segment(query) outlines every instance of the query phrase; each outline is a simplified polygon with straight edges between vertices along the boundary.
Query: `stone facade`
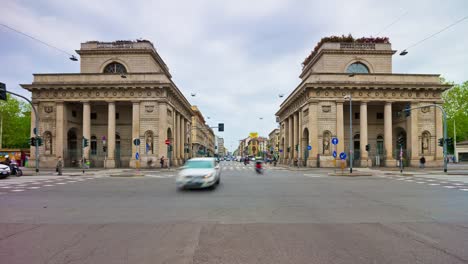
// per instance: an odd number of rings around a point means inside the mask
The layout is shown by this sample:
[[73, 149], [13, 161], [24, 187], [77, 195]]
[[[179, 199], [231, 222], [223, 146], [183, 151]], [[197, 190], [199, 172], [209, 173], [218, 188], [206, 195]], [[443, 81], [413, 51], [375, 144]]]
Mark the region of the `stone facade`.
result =
[[194, 114], [192, 118], [192, 136], [193, 142], [191, 151], [193, 157], [198, 157], [213, 156], [214, 150], [214, 134], [212, 130], [205, 122], [205, 120], [202, 114], [196, 106], [192, 106], [192, 111], [193, 109]]
[[276, 157], [278, 155], [279, 151], [280, 130], [281, 129], [275, 128], [277, 129], [273, 129], [269, 134], [268, 141], [268, 146], [269, 146], [268, 150], [270, 154], [273, 149], [273, 155]]
[[[81, 43], [81, 49], [76, 52], [80, 54], [81, 72], [68, 74], [34, 74], [33, 84], [20, 85], [32, 93], [32, 101], [39, 114], [39, 134], [48, 140], [47, 145], [40, 147], [40, 164], [44, 167], [54, 167], [58, 156], [62, 156], [67, 167], [79, 166], [83, 157], [90, 162], [92, 167], [148, 167], [159, 166], [159, 157], [169, 157], [172, 165], [178, 165], [191, 156], [184, 148], [191, 143], [191, 127], [193, 112], [189, 103], [172, 80], [168, 68], [157, 52], [152, 43], [148, 41], [138, 41], [94, 42]], [[82, 148], [82, 138], [89, 139], [89, 147]], [[35, 163], [34, 149], [31, 149], [31, 164]], [[141, 144], [137, 147], [132, 143], [136, 139], [140, 139]], [[171, 147], [165, 144], [166, 139], [170, 139]], [[136, 160], [137, 151], [140, 159]]]
[[[389, 43], [324, 43], [299, 75], [303, 82], [284, 100], [276, 114], [280, 124], [280, 163], [291, 164], [294, 159], [298, 159], [300, 165], [314, 167], [330, 167], [337, 166], [333, 153], [347, 152], [349, 165], [350, 149], [354, 158], [353, 166], [396, 166], [401, 153], [405, 164], [418, 165], [420, 156], [424, 155], [428, 166], [437, 166], [443, 164], [443, 155], [442, 148], [437, 146], [437, 139], [442, 137], [442, 115], [439, 109], [429, 105], [442, 104], [441, 93], [451, 86], [440, 83], [439, 75], [427, 74], [393, 74], [391, 58], [394, 53]], [[407, 118], [401, 111], [408, 106], [412, 108], [426, 106], [430, 106], [413, 110]], [[404, 142], [402, 148], [398, 147], [397, 140], [401, 137]], [[333, 137], [339, 138], [336, 146], [331, 143]], [[364, 150], [369, 143], [370, 151]], [[350, 101], [351, 105], [351, 123], [350, 120]]]

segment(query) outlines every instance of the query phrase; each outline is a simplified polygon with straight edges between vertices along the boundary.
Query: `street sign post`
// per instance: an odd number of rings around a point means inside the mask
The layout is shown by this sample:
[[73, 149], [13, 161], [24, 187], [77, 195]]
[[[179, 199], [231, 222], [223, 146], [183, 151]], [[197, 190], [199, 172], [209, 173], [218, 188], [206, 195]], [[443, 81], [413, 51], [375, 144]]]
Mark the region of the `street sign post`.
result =
[[139, 146], [141, 142], [139, 138], [137, 138], [133, 140], [133, 144], [136, 146]]
[[171, 143], [170, 140], [171, 139], [166, 139], [165, 142], [166, 145], [169, 145]]
[[308, 145], [307, 149], [310, 151], [311, 149], [312, 151], [312, 146]]
[[334, 138], [336, 137], [332, 138], [332, 143], [333, 145], [337, 145], [338, 143], [338, 138]]
[[341, 160], [345, 160], [347, 156], [345, 152], [341, 152], [340, 155], [339, 154]]

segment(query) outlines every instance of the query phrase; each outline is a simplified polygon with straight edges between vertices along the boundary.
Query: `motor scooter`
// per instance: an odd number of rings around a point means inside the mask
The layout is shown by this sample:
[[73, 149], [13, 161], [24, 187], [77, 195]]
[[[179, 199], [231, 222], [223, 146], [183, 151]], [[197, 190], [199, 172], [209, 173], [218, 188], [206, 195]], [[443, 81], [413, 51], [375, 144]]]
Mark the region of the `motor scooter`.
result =
[[11, 175], [14, 175], [18, 177], [22, 176], [23, 174], [22, 170], [20, 169], [16, 163], [11, 163], [10, 166]]
[[257, 174], [263, 174], [263, 171], [262, 162], [256, 162], [255, 166], [255, 170]]

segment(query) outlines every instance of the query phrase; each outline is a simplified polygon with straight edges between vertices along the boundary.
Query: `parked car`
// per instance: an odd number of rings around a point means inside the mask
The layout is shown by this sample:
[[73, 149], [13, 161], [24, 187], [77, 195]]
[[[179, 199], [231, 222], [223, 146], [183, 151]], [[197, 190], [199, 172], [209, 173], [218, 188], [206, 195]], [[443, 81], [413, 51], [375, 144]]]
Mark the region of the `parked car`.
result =
[[219, 165], [215, 163], [215, 158], [194, 158], [187, 161], [182, 169], [179, 173], [176, 179], [176, 184], [178, 189], [191, 188], [215, 188], [220, 182], [220, 169]]
[[10, 176], [11, 171], [9, 166], [2, 164], [0, 164], [0, 179], [6, 178]]

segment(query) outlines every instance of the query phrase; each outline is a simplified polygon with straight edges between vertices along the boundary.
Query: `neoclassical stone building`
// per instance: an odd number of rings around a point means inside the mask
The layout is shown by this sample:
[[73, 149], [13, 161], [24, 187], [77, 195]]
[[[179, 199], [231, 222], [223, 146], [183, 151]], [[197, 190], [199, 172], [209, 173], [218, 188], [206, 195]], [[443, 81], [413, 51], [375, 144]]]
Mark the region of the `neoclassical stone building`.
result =
[[[427, 107], [412, 111], [410, 116], [406, 117], [401, 112], [408, 104], [411, 108], [434, 104], [442, 104], [441, 93], [451, 87], [440, 82], [439, 75], [431, 74], [398, 74], [392, 72], [392, 57], [395, 52], [386, 38], [375, 41], [369, 39], [364, 43], [355, 41], [349, 42], [321, 42], [303, 64], [303, 69], [300, 75], [302, 81], [285, 100], [276, 114], [280, 123], [280, 158], [282, 163], [291, 164], [296, 157], [302, 165], [328, 167], [335, 166], [333, 152], [346, 152], [349, 165], [350, 136], [355, 161], [353, 166], [396, 166], [401, 153], [405, 164], [418, 165], [420, 157], [424, 155], [429, 166], [441, 165], [443, 161], [443, 149], [437, 145], [437, 139], [443, 138], [442, 115], [440, 110], [433, 107]], [[350, 105], [349, 94], [352, 99], [352, 130], [350, 133]], [[336, 136], [339, 142], [335, 147], [330, 140]], [[402, 150], [397, 142], [400, 137], [403, 142]], [[370, 151], [364, 150], [369, 143]]]
[[[64, 157], [65, 166], [79, 166], [82, 155], [89, 161], [92, 167], [103, 167], [107, 168], [136, 166], [136, 155], [138, 151], [141, 167], [160, 166], [158, 161], [161, 156], [170, 157], [172, 164], [177, 165], [190, 156], [189, 152], [185, 151], [191, 143], [191, 122], [193, 114], [190, 104], [172, 80], [167, 66], [150, 41], [127, 41], [105, 42], [92, 41], [81, 44], [81, 49], [76, 51], [80, 56], [80, 73], [62, 74], [34, 74], [33, 83], [20, 85], [32, 93], [32, 101], [39, 114], [39, 133], [44, 139], [44, 145], [40, 147], [40, 164], [44, 167], [54, 167], [58, 156]], [[82, 148], [82, 137], [89, 139], [89, 147]], [[166, 138], [170, 140], [172, 147], [172, 152], [165, 143]], [[138, 138], [141, 143], [138, 147], [131, 142]], [[34, 112], [31, 120], [34, 128]], [[33, 148], [31, 159], [35, 160]]]

